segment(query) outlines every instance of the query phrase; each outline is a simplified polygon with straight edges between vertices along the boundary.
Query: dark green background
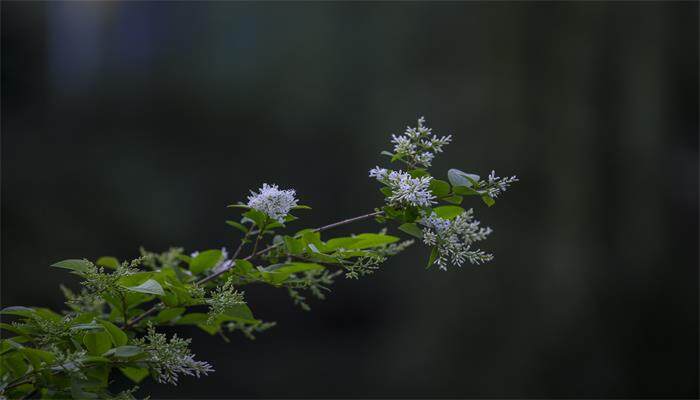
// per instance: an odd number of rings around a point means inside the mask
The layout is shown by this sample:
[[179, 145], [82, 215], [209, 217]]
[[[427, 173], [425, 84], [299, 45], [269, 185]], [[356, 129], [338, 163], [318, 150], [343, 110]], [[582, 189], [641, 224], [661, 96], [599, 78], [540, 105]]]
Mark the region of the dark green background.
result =
[[[475, 200], [476, 214], [496, 232], [484, 247], [497, 255], [493, 264], [447, 272], [422, 269], [428, 252], [421, 245], [390, 261], [382, 272], [360, 282], [341, 281], [326, 302], [314, 302], [310, 314], [294, 308], [284, 292], [263, 287], [246, 291], [255, 315], [280, 324], [253, 343], [236, 336], [231, 344], [193, 330], [195, 354], [213, 363], [218, 373], [200, 380], [185, 379], [179, 387], [143, 385], [155, 397], [445, 397], [698, 397], [698, 7], [697, 3], [308, 3], [2, 2], [2, 304], [61, 307], [58, 283], [76, 280], [47, 266], [58, 259], [112, 255], [122, 259], [136, 257], [139, 245], [158, 251], [177, 244], [191, 250], [232, 245], [237, 233], [222, 222], [236, 214], [224, 207], [265, 182], [296, 188], [303, 202], [315, 208], [302, 222], [315, 226], [370, 211], [382, 200], [366, 171], [380, 162], [389, 137], [424, 114], [437, 132], [455, 136], [433, 170], [442, 177], [450, 166], [477, 173], [518, 174], [523, 180], [490, 210]], [[352, 229], [377, 229], [371, 222]]]

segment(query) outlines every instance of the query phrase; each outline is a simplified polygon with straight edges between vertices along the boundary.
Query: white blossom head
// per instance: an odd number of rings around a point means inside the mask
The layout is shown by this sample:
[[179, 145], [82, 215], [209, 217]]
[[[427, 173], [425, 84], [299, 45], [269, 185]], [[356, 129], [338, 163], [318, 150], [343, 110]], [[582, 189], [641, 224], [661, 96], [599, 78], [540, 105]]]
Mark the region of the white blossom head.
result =
[[258, 193], [251, 191], [251, 195], [248, 198], [248, 206], [267, 215], [271, 218], [280, 222], [284, 222], [284, 218], [289, 214], [290, 210], [298, 204], [298, 200], [295, 198], [296, 193], [294, 189], [280, 190], [277, 185], [269, 185], [265, 182]]
[[369, 171], [369, 176], [374, 178], [385, 185], [391, 190], [391, 194], [386, 199], [390, 205], [399, 206], [406, 206], [427, 207], [435, 203], [435, 198], [430, 189], [430, 183], [433, 177], [427, 176], [413, 178], [409, 173], [401, 171], [395, 171], [377, 167]]
[[420, 222], [423, 227], [423, 242], [429, 246], [437, 246], [437, 257], [434, 262], [442, 270], [446, 270], [449, 264], [461, 266], [466, 260], [473, 264], [478, 265], [491, 260], [494, 256], [478, 249], [472, 249], [471, 245], [475, 242], [485, 240], [493, 231], [489, 228], [480, 228], [480, 221], [473, 219], [473, 210], [469, 209], [451, 220], [442, 218], [433, 213], [422, 218]]
[[402, 135], [392, 135], [391, 141], [394, 145], [394, 153], [407, 163], [412, 167], [430, 167], [436, 154], [443, 151], [443, 147], [451, 142], [451, 135], [443, 136], [438, 136], [432, 133], [432, 129], [426, 126], [426, 122], [424, 117], [420, 117], [417, 122], [417, 127], [407, 127]]

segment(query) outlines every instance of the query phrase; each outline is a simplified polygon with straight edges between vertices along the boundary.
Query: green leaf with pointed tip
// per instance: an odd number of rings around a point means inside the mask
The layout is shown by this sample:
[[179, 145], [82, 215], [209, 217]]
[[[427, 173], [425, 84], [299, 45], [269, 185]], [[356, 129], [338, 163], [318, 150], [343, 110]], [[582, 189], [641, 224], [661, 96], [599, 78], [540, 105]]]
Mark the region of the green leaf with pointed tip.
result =
[[49, 365], [55, 362], [55, 357], [53, 353], [47, 351], [36, 349], [29, 347], [23, 347], [18, 349], [23, 353], [33, 366], [36, 371], [42, 368], [42, 363]]
[[427, 269], [429, 269], [434, 263], [437, 258], [438, 254], [438, 249], [437, 247], [433, 247], [430, 254], [426, 268]]
[[404, 223], [398, 227], [398, 229], [408, 234], [417, 238], [423, 238], [423, 233], [421, 228], [415, 223]]
[[194, 274], [199, 274], [214, 267], [222, 258], [222, 254], [221, 250], [208, 250], [200, 252], [196, 257], [194, 257], [190, 263], [190, 271]]
[[51, 265], [53, 267], [61, 268], [66, 269], [72, 270], [79, 273], [84, 273], [90, 268], [91, 264], [88, 260], [80, 259], [69, 259], [67, 260], [60, 261]]
[[288, 236], [284, 236], [283, 239], [288, 252], [291, 254], [297, 255], [303, 253], [304, 249], [304, 244], [302, 240]]
[[448, 179], [453, 186], [460, 186], [473, 187], [473, 182], [477, 182], [481, 179], [478, 175], [466, 173], [457, 169], [449, 169], [448, 172]]
[[313, 209], [309, 206], [305, 205], [298, 205], [291, 208], [294, 209], [309, 209], [307, 210]]
[[234, 272], [244, 275], [248, 275], [250, 273], [255, 271], [253, 264], [246, 260], [239, 259], [235, 261], [235, 266], [233, 269]]
[[432, 193], [437, 197], [442, 197], [448, 195], [450, 192], [450, 183], [440, 180], [434, 179], [430, 181], [429, 187]]
[[465, 211], [462, 207], [451, 205], [444, 205], [446, 206], [441, 206], [433, 208], [433, 211], [438, 217], [449, 220], [453, 219]]
[[0, 310], [0, 314], [5, 315], [12, 315], [17, 316], [28, 317], [32, 315], [36, 312], [34, 309], [28, 307], [20, 306], [9, 306]]
[[83, 343], [91, 355], [101, 355], [109, 350], [112, 346], [112, 339], [109, 333], [103, 331], [101, 332], [93, 332], [85, 334], [83, 338]]
[[127, 344], [128, 338], [126, 334], [118, 327], [112, 323], [108, 321], [100, 321], [99, 323], [103, 326], [106, 332], [110, 335], [112, 342], [115, 346], [122, 346]]
[[180, 307], [178, 308], [168, 308], [161, 311], [159, 313], [155, 318], [155, 321], [159, 323], [165, 323], [170, 321], [178, 317], [183, 314], [187, 309]]
[[409, 175], [413, 178], [417, 178], [425, 176], [430, 176], [430, 175], [425, 169], [421, 168], [417, 168], [410, 171], [409, 170]]
[[473, 195], [479, 195], [480, 193], [472, 188], [471, 187], [463, 186], [455, 186], [454, 185], [453, 190], [455, 194], [468, 196]]
[[234, 227], [237, 229], [238, 229], [244, 233], [244, 234], [248, 232], [248, 230], [246, 226], [238, 222], [230, 220], [226, 220], [228, 221], [225, 221], [227, 225]]
[[452, 204], [459, 205], [462, 203], [464, 197], [457, 195], [447, 197], [441, 199], [444, 200], [444, 201]]
[[380, 153], [381, 155], [385, 155], [391, 157], [395, 156], [394, 155], [394, 154], [388, 151], [381, 151]]
[[156, 281], [152, 279], [149, 279], [137, 286], [125, 287], [128, 290], [139, 293], [151, 294], [163, 296], [165, 294], [161, 285]]
[[357, 249], [362, 249], [376, 247], [396, 242], [400, 239], [394, 236], [380, 234], [366, 233], [364, 234], [356, 235], [355, 238], [359, 240], [346, 248], [350, 250]]
[[261, 269], [262, 278], [273, 284], [278, 284], [283, 282], [292, 274], [306, 271], [324, 269], [326, 268], [321, 265], [313, 263], [291, 262], [293, 263], [277, 264]]
[[202, 324], [206, 322], [209, 316], [205, 313], [189, 313], [184, 315], [175, 322], [176, 325], [191, 325]]
[[112, 349], [102, 354], [103, 356], [108, 357], [112, 356], [122, 358], [130, 358], [138, 355], [144, 352], [140, 347], [132, 345], [123, 345], [125, 346], [120, 346]]
[[98, 259], [95, 264], [99, 266], [101, 266], [112, 269], [116, 269], [120, 264], [117, 258], [108, 256], [103, 256]]
[[495, 203], [495, 201], [492, 197], [485, 195], [481, 197], [483, 202], [489, 207], [493, 206]]
[[250, 209], [250, 210], [242, 214], [244, 218], [253, 222], [254, 222], [257, 227], [262, 227], [266, 224], [268, 220], [268, 216], [264, 213], [254, 209]]
[[334, 238], [327, 241], [324, 249], [329, 252], [336, 250], [340, 248], [348, 249], [350, 245], [357, 243], [360, 239], [356, 237], [341, 237], [337, 238]]
[[147, 368], [135, 367], [120, 367], [119, 370], [128, 378], [134, 382], [138, 384], [149, 375], [149, 371]]
[[94, 332], [99, 332], [104, 331], [104, 327], [102, 325], [98, 324], [95, 322], [92, 322], [88, 323], [81, 323], [71, 326], [70, 330], [74, 330], [78, 331], [80, 330]]

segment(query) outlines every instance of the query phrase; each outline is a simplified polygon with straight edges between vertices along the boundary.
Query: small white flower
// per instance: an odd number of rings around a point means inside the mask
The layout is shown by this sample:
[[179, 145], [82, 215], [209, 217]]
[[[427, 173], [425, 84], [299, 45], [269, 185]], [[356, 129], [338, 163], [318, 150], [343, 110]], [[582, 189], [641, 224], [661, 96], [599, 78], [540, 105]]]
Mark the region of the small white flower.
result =
[[369, 171], [369, 177], [373, 177], [381, 181], [385, 180], [388, 174], [388, 170], [384, 168], [381, 168], [378, 166]]
[[295, 190], [291, 189], [287, 190], [279, 190], [278, 185], [269, 185], [265, 182], [258, 193], [251, 191], [251, 195], [248, 198], [248, 206], [254, 209], [264, 213], [271, 218], [280, 222], [284, 222], [284, 217], [288, 215], [289, 211], [296, 206], [298, 201], [295, 197]]
[[500, 178], [495, 175], [495, 171], [492, 170], [488, 177], [488, 180], [485, 181], [483, 180], [479, 182], [479, 187], [486, 191], [486, 194], [493, 198], [497, 198], [500, 194], [504, 192], [514, 183], [520, 180], [515, 176]]
[[430, 167], [435, 155], [443, 151], [443, 147], [451, 142], [451, 135], [440, 137], [432, 134], [432, 129], [425, 126], [425, 117], [419, 117], [417, 127], [407, 127], [402, 136], [392, 135], [391, 141], [394, 145], [394, 153], [407, 163], [412, 167]]
[[403, 206], [427, 207], [434, 203], [435, 197], [429, 188], [432, 177], [426, 176], [414, 178], [406, 172], [389, 170], [377, 167], [369, 171], [369, 176], [375, 178], [382, 183], [388, 186], [391, 190], [392, 194], [387, 197], [387, 202], [392, 205]]
[[480, 222], [473, 219], [473, 210], [469, 209], [452, 220], [440, 218], [434, 213], [421, 219], [420, 222], [423, 226], [423, 242], [429, 246], [437, 246], [438, 254], [435, 263], [441, 269], [446, 271], [448, 264], [460, 266], [467, 260], [471, 263], [477, 265], [491, 260], [493, 256], [481, 250], [471, 250], [471, 244], [478, 241], [485, 240], [492, 231], [490, 228], [479, 228]]

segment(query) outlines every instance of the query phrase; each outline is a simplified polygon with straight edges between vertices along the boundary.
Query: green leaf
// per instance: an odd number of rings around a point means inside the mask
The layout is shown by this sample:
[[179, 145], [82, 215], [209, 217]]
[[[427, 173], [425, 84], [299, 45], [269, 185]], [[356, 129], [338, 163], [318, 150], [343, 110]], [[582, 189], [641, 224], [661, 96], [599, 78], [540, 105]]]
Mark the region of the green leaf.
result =
[[67, 259], [69, 260], [64, 260], [53, 264], [50, 266], [54, 267], [72, 270], [80, 273], [84, 273], [90, 268], [91, 264], [88, 260], [80, 259]]
[[22, 306], [9, 306], [0, 310], [0, 314], [5, 315], [13, 315], [17, 316], [28, 317], [34, 314], [35, 310], [31, 308]]
[[410, 171], [409, 170], [409, 175], [413, 178], [417, 178], [430, 175], [426, 170], [421, 168], [417, 168]]
[[268, 216], [264, 213], [254, 209], [252, 209], [242, 214], [244, 218], [248, 219], [256, 224], [256, 226], [261, 227], [265, 226], [268, 219]]
[[437, 258], [438, 254], [438, 249], [437, 247], [433, 247], [430, 254], [426, 268], [427, 269], [429, 269], [434, 263]]
[[190, 313], [183, 316], [176, 321], [176, 325], [191, 325], [202, 324], [206, 322], [209, 316], [205, 313]]
[[385, 195], [385, 197], [387, 197], [391, 196], [393, 192], [392, 191], [389, 187], [383, 187], [379, 189], [381, 193]]
[[454, 204], [459, 205], [462, 203], [463, 199], [463, 197], [458, 195], [455, 195], [451, 196], [442, 198], [442, 200], [446, 201], [446, 202]]
[[250, 207], [246, 205], [242, 204], [231, 204], [226, 206], [229, 208], [235, 208], [250, 209]]
[[303, 253], [304, 249], [304, 244], [302, 240], [298, 239], [288, 236], [284, 236], [283, 239], [286, 247], [289, 253], [296, 255]]
[[155, 317], [155, 321], [159, 323], [165, 323], [170, 321], [178, 317], [187, 310], [184, 308], [168, 308], [159, 312], [159, 314]]
[[73, 325], [70, 329], [72, 330], [81, 331], [100, 332], [104, 331], [104, 327], [102, 325], [98, 324], [95, 322], [92, 322], [88, 323], [81, 323]]
[[144, 352], [140, 347], [131, 345], [126, 345], [124, 346], [120, 346], [115, 348], [108, 351], [103, 354], [105, 356], [113, 356], [121, 358], [128, 358], [133, 357]]
[[354, 237], [359, 240], [346, 248], [350, 250], [355, 249], [361, 249], [381, 246], [392, 243], [396, 242], [400, 239], [398, 237], [387, 235], [367, 233], [363, 234], [357, 235]]
[[29, 347], [23, 347], [19, 350], [23, 353], [33, 366], [35, 370], [42, 369], [42, 363], [49, 365], [55, 362], [55, 357], [53, 353], [47, 351], [36, 349]]
[[291, 208], [294, 209], [310, 209], [308, 210], [313, 209], [310, 206], [304, 205], [298, 205]]
[[463, 213], [465, 211], [462, 207], [451, 205], [444, 205], [446, 206], [441, 206], [433, 208], [433, 212], [439, 217], [441, 218], [450, 220]]
[[491, 197], [487, 195], [484, 195], [481, 197], [483, 202], [489, 207], [493, 206], [495, 204], [495, 200]]
[[120, 367], [119, 369], [124, 375], [135, 383], [139, 383], [145, 378], [149, 375], [149, 371], [147, 368], [135, 367]]
[[226, 223], [227, 224], [238, 229], [244, 233], [244, 234], [248, 232], [248, 230], [246, 226], [238, 222], [230, 220], [227, 220]]
[[463, 186], [455, 186], [454, 185], [453, 190], [455, 194], [468, 196], [473, 195], [479, 195], [480, 193], [472, 188], [471, 187]]
[[481, 179], [478, 175], [466, 173], [457, 169], [449, 169], [448, 172], [448, 179], [453, 186], [460, 186], [473, 187], [473, 182], [477, 182]]
[[11, 372], [12, 376], [19, 377], [25, 374], [29, 368], [29, 364], [24, 360], [23, 354], [17, 352], [2, 356], [0, 360], [3, 370], [8, 370]]
[[294, 236], [300, 236], [305, 246], [309, 244], [313, 244], [317, 248], [323, 247], [323, 242], [322, 244], [320, 233], [315, 231], [311, 229], [305, 229], [299, 232]]
[[432, 193], [437, 197], [442, 197], [448, 195], [450, 192], [450, 184], [446, 182], [441, 180], [434, 179], [430, 181], [429, 187]]
[[395, 156], [394, 155], [393, 153], [386, 151], [381, 151], [380, 153], [381, 155], [385, 155], [391, 157]]
[[96, 265], [97, 265], [112, 269], [116, 269], [120, 264], [117, 258], [114, 257], [104, 256], [100, 258], [96, 261]]
[[233, 271], [243, 275], [247, 275], [252, 272], [256, 272], [255, 271], [253, 264], [246, 260], [238, 259], [235, 262], [235, 267], [232, 269]]
[[327, 241], [323, 249], [329, 252], [336, 250], [340, 248], [348, 249], [350, 245], [357, 243], [360, 239], [356, 237], [341, 237], [337, 238], [334, 238]]
[[[27, 330], [22, 328], [21, 325], [13, 325], [5, 323], [0, 323], [0, 329], [9, 332], [11, 332], [17, 335], [26, 335], [30, 333], [31, 332]], [[6, 333], [1, 335], [1, 337], [7, 337]]]
[[422, 229], [418, 227], [419, 226], [415, 223], [404, 223], [398, 227], [398, 229], [408, 234], [417, 238], [423, 238], [423, 234]]
[[277, 284], [284, 282], [291, 274], [312, 270], [317, 270], [326, 268], [321, 265], [313, 263], [291, 262], [293, 263], [277, 264], [265, 268], [261, 268], [261, 272], [264, 279], [270, 283]]
[[208, 250], [200, 252], [196, 257], [194, 257], [190, 263], [190, 271], [194, 274], [199, 274], [207, 270], [212, 268], [221, 260], [222, 256], [221, 250]]
[[102, 356], [88, 356], [83, 360], [87, 363], [105, 364], [110, 362], [111, 361], [107, 358]]
[[108, 321], [100, 321], [99, 323], [103, 326], [106, 332], [110, 335], [112, 342], [115, 346], [123, 346], [128, 342], [128, 338], [126, 334], [118, 327], [112, 323]]
[[249, 307], [245, 304], [239, 304], [231, 307], [226, 310], [224, 314], [225, 318], [233, 318], [239, 321], [244, 322], [255, 322], [258, 320], [255, 320], [252, 312]]
[[152, 294], [163, 296], [165, 294], [161, 285], [156, 281], [152, 279], [149, 279], [137, 286], [125, 287], [127, 289], [133, 292], [141, 293]]
[[92, 355], [101, 355], [107, 351], [112, 347], [112, 339], [109, 333], [105, 332], [96, 332], [84, 334], [83, 342], [88, 351]]

